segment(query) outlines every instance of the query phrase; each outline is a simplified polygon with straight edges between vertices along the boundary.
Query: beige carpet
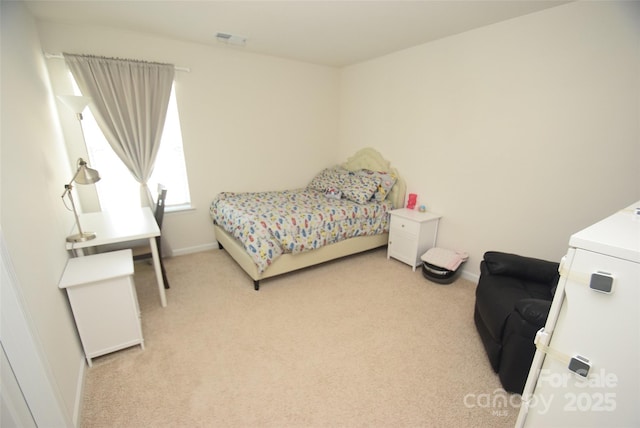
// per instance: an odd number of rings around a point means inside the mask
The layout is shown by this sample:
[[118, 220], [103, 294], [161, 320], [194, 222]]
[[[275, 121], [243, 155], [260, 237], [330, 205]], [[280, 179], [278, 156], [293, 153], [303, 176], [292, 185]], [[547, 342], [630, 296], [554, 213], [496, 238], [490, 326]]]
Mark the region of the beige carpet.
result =
[[431, 283], [399, 261], [387, 260], [384, 248], [261, 282], [261, 291], [254, 291], [252, 282], [223, 250], [214, 250], [165, 260], [172, 288], [167, 291], [168, 307], [161, 308], [151, 265], [137, 263], [135, 278], [142, 314], [145, 351], [138, 346], [95, 359], [93, 368], [87, 370], [82, 421], [82, 427], [500, 427], [514, 426], [520, 399], [503, 391], [496, 375], [492, 372], [472, 321], [475, 285], [462, 279], [448, 286]]

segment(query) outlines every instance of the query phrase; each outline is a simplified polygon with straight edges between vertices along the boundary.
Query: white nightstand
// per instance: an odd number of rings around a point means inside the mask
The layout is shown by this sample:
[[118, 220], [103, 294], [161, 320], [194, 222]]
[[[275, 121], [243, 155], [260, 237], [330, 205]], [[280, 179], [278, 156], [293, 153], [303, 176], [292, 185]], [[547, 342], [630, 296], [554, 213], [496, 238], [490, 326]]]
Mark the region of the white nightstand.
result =
[[139, 344], [144, 349], [139, 306], [133, 279], [134, 268], [131, 249], [69, 259], [58, 288], [66, 289], [88, 364], [92, 366], [92, 358]]
[[410, 265], [415, 270], [421, 263], [420, 257], [429, 249], [436, 246], [439, 219], [443, 216], [432, 212], [423, 212], [403, 208], [390, 211], [391, 217], [387, 258], [392, 257]]

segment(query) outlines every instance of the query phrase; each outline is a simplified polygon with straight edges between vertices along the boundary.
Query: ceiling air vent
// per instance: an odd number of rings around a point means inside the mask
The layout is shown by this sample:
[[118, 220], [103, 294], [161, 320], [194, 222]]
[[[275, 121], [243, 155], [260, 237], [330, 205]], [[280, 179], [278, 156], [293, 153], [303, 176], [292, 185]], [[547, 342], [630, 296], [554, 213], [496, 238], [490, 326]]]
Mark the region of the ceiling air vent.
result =
[[228, 33], [218, 32], [215, 36], [218, 41], [222, 43], [239, 46], [245, 46], [247, 38], [243, 36], [234, 35]]

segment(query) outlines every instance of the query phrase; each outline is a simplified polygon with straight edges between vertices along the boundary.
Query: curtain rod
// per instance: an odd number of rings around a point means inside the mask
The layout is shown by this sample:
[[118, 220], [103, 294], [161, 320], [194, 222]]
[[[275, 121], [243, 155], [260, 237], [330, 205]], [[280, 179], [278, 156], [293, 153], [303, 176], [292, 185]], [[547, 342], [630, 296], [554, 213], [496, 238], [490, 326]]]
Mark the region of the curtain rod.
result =
[[[45, 58], [50, 59], [64, 59], [64, 56], [61, 54], [51, 54], [53, 53], [44, 52], [44, 54]], [[186, 67], [173, 66], [176, 71], [189, 72], [191, 71], [191, 69]]]

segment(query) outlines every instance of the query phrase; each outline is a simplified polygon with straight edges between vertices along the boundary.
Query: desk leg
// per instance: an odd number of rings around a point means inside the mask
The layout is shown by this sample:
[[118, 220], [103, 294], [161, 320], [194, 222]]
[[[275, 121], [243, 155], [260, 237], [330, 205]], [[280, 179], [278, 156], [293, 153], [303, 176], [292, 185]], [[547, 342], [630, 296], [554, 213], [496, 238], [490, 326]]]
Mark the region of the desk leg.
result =
[[166, 296], [164, 287], [163, 278], [160, 265], [160, 256], [158, 251], [155, 237], [151, 237], [153, 238], [149, 238], [150, 247], [152, 252], [153, 262], [155, 272], [160, 296], [161, 303], [162, 307], [166, 307], [167, 303], [166, 300]]

